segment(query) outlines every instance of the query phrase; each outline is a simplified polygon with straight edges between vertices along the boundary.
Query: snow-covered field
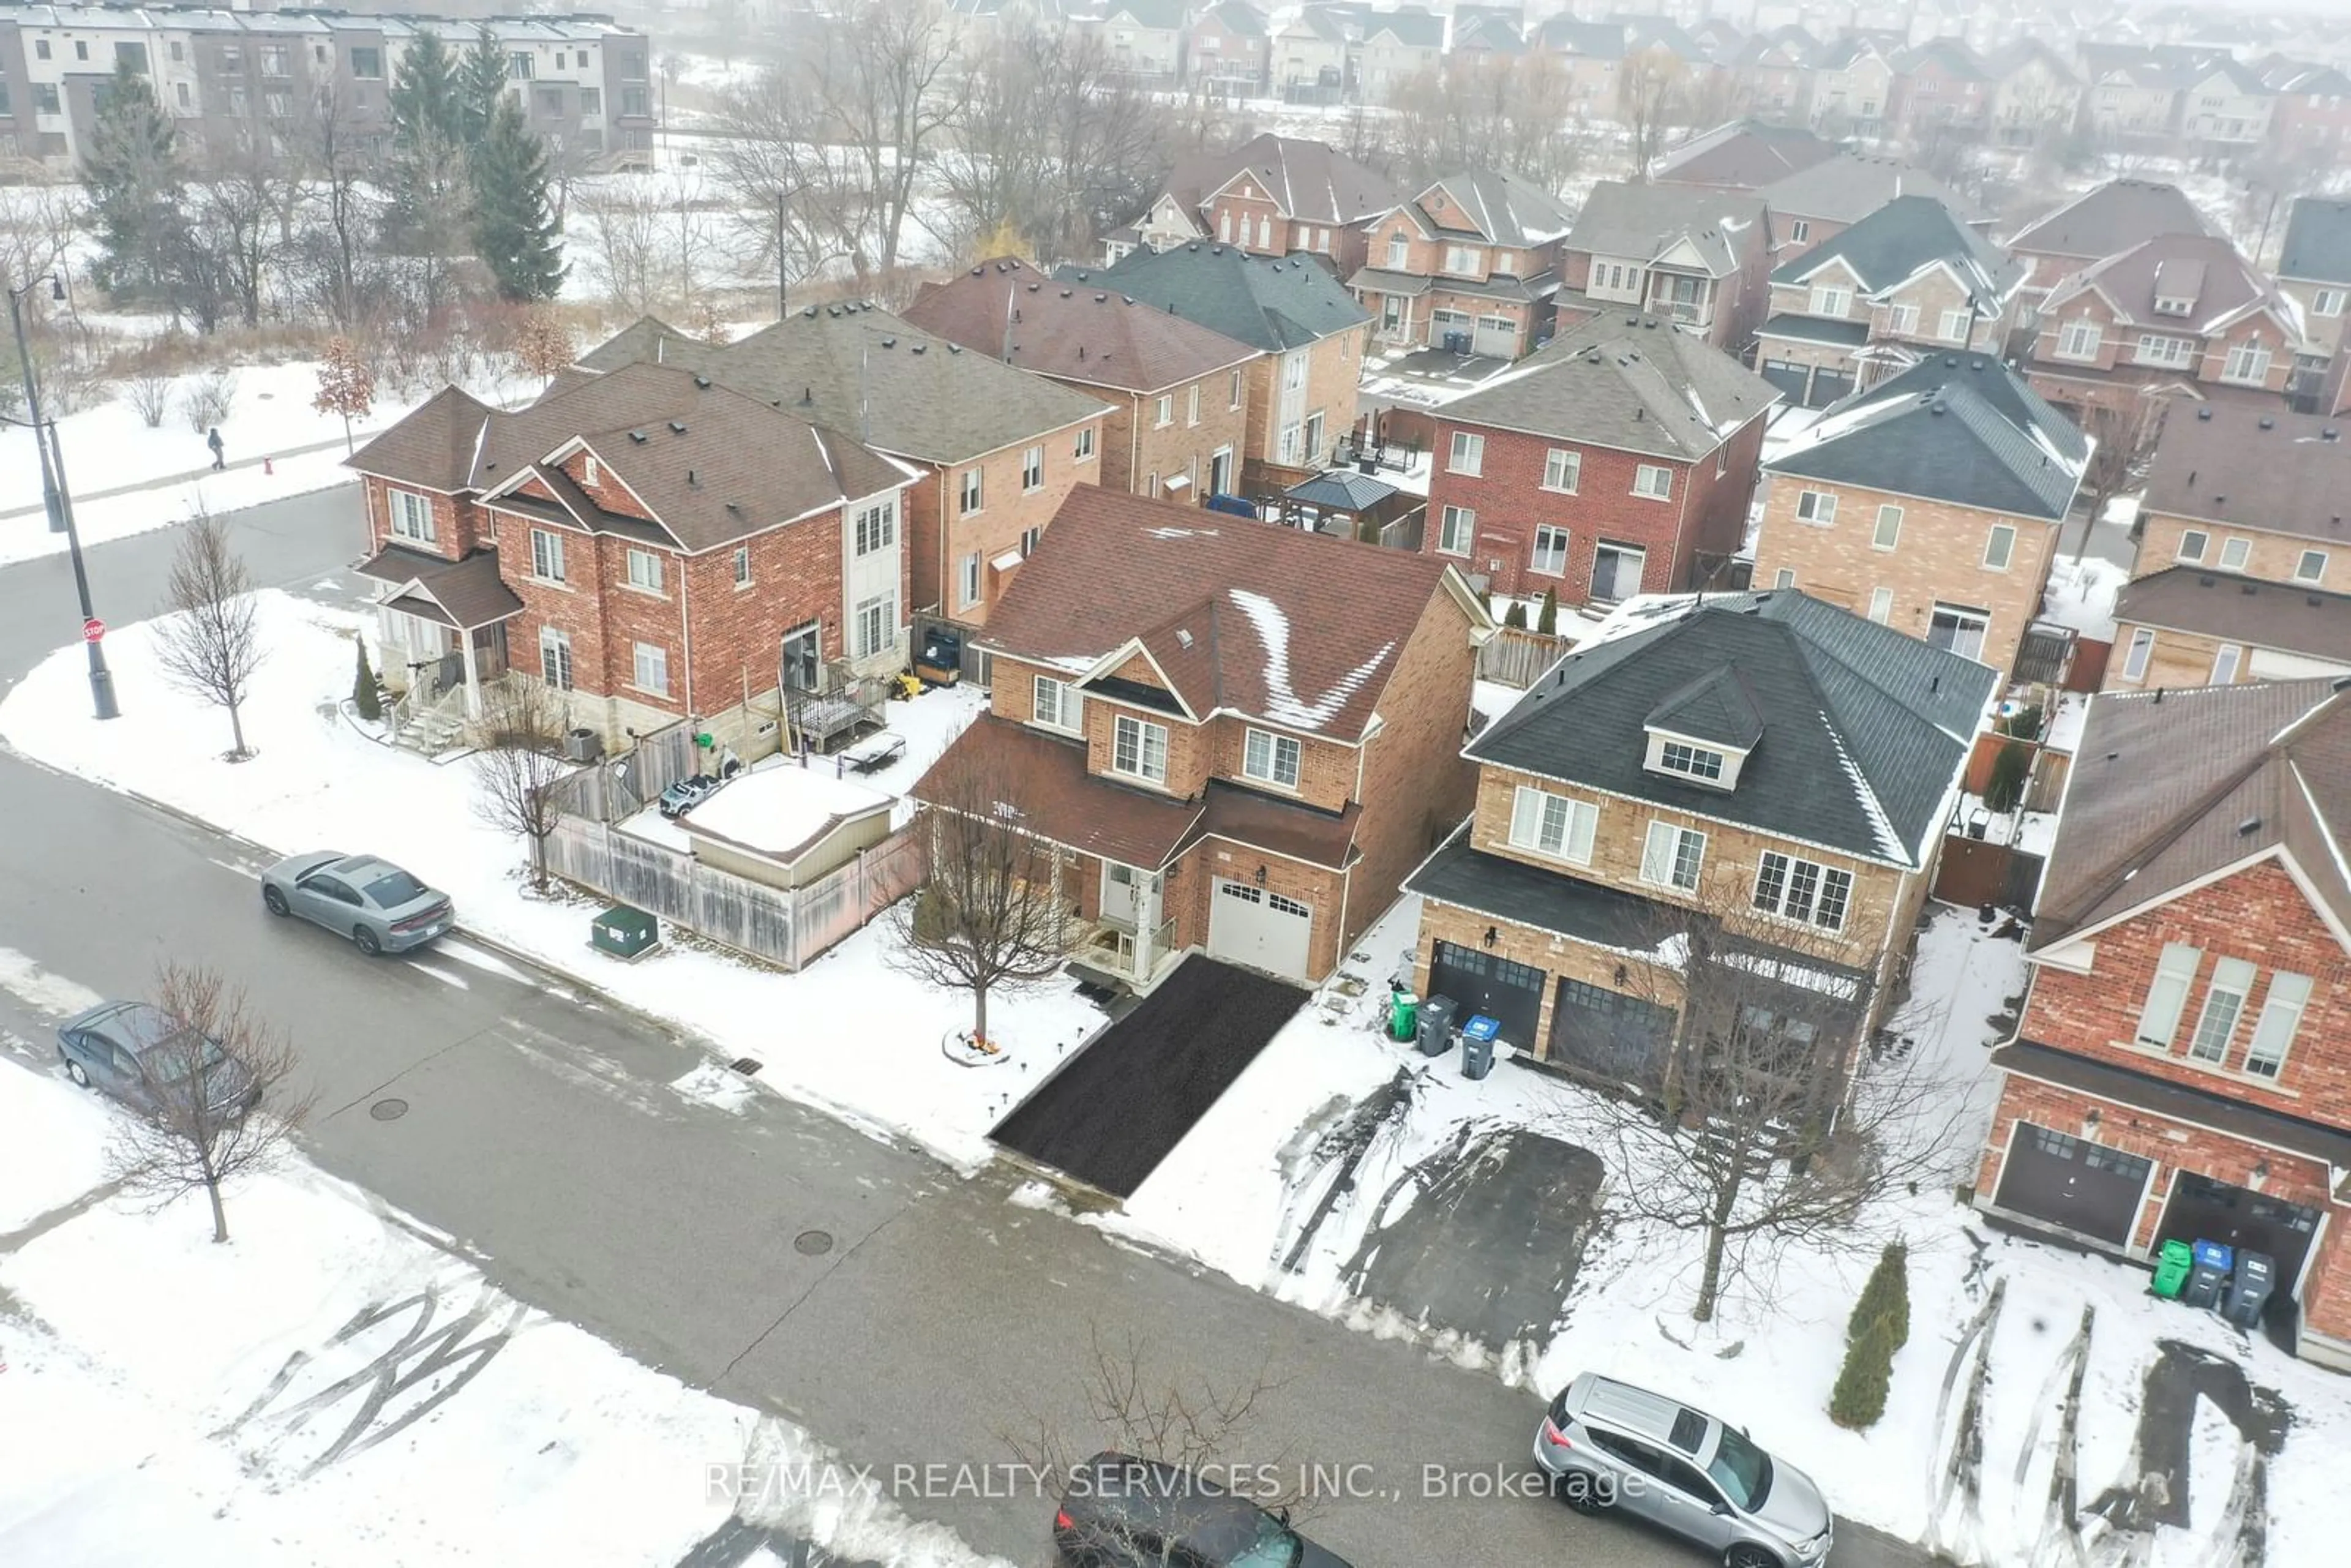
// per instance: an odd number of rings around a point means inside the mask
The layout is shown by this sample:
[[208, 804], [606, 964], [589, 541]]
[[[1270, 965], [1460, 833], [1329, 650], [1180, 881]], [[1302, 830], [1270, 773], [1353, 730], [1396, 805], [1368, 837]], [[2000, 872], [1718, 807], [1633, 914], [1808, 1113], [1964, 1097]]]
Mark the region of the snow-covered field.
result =
[[[914, 1526], [872, 1495], [813, 1486], [796, 1495], [767, 1482], [804, 1461], [823, 1476], [827, 1454], [798, 1427], [697, 1392], [634, 1363], [582, 1331], [508, 1299], [412, 1222], [298, 1159], [229, 1188], [230, 1244], [215, 1247], [201, 1196], [153, 1214], [102, 1197], [0, 1259], [0, 1430], [14, 1437], [0, 1472], [0, 1563], [101, 1568], [168, 1562], [192, 1568], [383, 1568], [423, 1563], [673, 1564], [732, 1517], [737, 1489], [711, 1479], [750, 1465], [764, 1480], [750, 1521], [894, 1568], [982, 1568], [983, 1561], [935, 1526]], [[0, 1228], [75, 1202], [99, 1183], [112, 1109], [62, 1082], [0, 1061]]]
[[[948, 1160], [969, 1166], [988, 1157], [983, 1135], [1016, 1099], [1099, 1026], [1102, 1015], [1068, 982], [991, 1001], [990, 1028], [1008, 1046], [1000, 1062], [973, 1070], [946, 1058], [941, 1041], [971, 1023], [969, 993], [931, 988], [889, 967], [894, 941], [886, 921], [867, 926], [797, 974], [787, 975], [675, 942], [631, 964], [605, 958], [587, 946], [592, 903], [531, 896], [521, 883], [522, 847], [483, 823], [473, 808], [474, 773], [464, 760], [437, 765], [366, 736], [335, 706], [350, 693], [358, 617], [270, 591], [260, 596], [263, 662], [243, 718], [254, 759], [228, 764], [226, 716], [166, 685], [156, 668], [152, 622], [110, 631], [108, 648], [124, 717], [103, 726], [89, 717], [82, 650], [61, 649], [0, 702], [0, 741], [56, 767], [171, 804], [280, 852], [331, 848], [382, 853], [453, 894], [463, 925], [705, 1039], [717, 1061], [753, 1055], [765, 1063], [761, 1082], [872, 1128], [911, 1137]], [[982, 706], [980, 693], [957, 687], [891, 706], [890, 725], [909, 742], [904, 759], [864, 782], [902, 795]], [[859, 1019], [859, 1049], [841, 1050], [837, 1022]], [[776, 1020], [826, 1020], [803, 1030]]]

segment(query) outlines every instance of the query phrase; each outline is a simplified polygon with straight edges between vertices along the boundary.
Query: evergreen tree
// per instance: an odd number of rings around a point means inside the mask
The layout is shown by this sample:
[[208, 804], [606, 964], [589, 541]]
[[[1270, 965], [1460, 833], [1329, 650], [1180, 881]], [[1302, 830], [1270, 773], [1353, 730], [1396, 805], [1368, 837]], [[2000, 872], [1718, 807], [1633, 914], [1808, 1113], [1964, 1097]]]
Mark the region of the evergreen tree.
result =
[[484, 28], [457, 66], [455, 81], [455, 98], [451, 129], [461, 144], [476, 152], [485, 145], [498, 105], [506, 97], [509, 73], [507, 55], [494, 34]]
[[416, 34], [388, 97], [393, 143], [383, 179], [388, 199], [382, 214], [384, 246], [392, 254], [423, 258], [423, 295], [427, 304], [439, 304], [447, 284], [445, 262], [464, 250], [471, 203], [464, 146], [459, 137], [460, 116], [456, 63], [437, 37], [428, 30]]
[[560, 235], [549, 196], [549, 161], [543, 143], [525, 122], [520, 106], [510, 97], [501, 97], [493, 113], [483, 142], [472, 159], [475, 249], [496, 280], [501, 297], [513, 301], [545, 300], [557, 296], [564, 276]]
[[435, 32], [420, 28], [401, 62], [397, 78], [387, 96], [395, 149], [413, 149], [434, 136], [462, 146], [464, 120], [460, 101], [459, 63]]
[[146, 77], [121, 60], [101, 91], [96, 119], [84, 155], [83, 175], [90, 193], [100, 250], [92, 273], [99, 287], [120, 298], [177, 305], [186, 223], [181, 212], [184, 175], [171, 119], [162, 110]]

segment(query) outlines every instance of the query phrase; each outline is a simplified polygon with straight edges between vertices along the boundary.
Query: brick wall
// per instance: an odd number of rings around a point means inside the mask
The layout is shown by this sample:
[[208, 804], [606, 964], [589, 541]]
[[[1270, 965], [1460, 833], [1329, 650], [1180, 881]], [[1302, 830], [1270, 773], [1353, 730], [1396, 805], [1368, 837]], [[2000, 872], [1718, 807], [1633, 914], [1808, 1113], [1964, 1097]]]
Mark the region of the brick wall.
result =
[[[2351, 536], [2325, 543], [2251, 527], [2196, 521], [2160, 513], [2143, 513], [2144, 531], [2132, 569], [2132, 578], [2146, 577], [2180, 564], [2198, 565], [2208, 570], [2225, 570], [2273, 582], [2300, 584], [2340, 591], [2351, 591]], [[2294, 576], [2305, 551], [2316, 549], [2326, 558], [2321, 576], [2314, 581]], [[2201, 556], [2191, 562], [2180, 556], [2181, 537], [2191, 530], [2206, 536]], [[2223, 567], [2222, 555], [2231, 540], [2241, 540], [2247, 548], [2245, 563], [2236, 567]]]
[[[1761, 527], [1756, 548], [1754, 580], [1759, 587], [1774, 586], [1783, 570], [1793, 570], [1793, 587], [1860, 613], [1868, 614], [1876, 588], [1894, 591], [1886, 623], [1913, 636], [1927, 637], [1937, 601], [1990, 612], [1980, 661], [2004, 672], [2011, 667], [2022, 633], [2039, 610], [2054, 554], [2055, 525], [1865, 488], [1785, 476], [1767, 476]], [[1798, 519], [1799, 497], [1807, 490], [1834, 494], [1838, 498], [1834, 521], [1824, 526]], [[2015, 538], [2005, 570], [1983, 565], [1990, 529], [1998, 523], [2014, 527]], [[1873, 545], [1881, 506], [1899, 506], [1903, 514], [1894, 549], [1881, 551]]]
[[[1209, 777], [1213, 748], [1201, 728], [1176, 715], [1119, 703], [1094, 694], [1087, 694], [1083, 716], [1090, 773], [1117, 778], [1121, 783], [1187, 800], [1198, 796]], [[1114, 770], [1116, 720], [1121, 716], [1132, 716], [1167, 730], [1166, 778], [1155, 784]]]
[[[2055, 386], [2072, 385], [2074, 392], [2045, 393], [2059, 401], [2108, 402], [2126, 409], [2140, 386], [2150, 381], [2188, 380], [2253, 391], [2282, 393], [2292, 372], [2294, 347], [2267, 316], [2256, 315], [2199, 342], [2198, 356], [2186, 367], [2147, 366], [2136, 361], [2141, 335], [2199, 338], [2188, 321], [2159, 318], [2132, 325], [2118, 325], [2115, 311], [2094, 293], [2070, 298], [2060, 311], [2043, 315], [2032, 350], [2033, 376], [2048, 376]], [[2230, 351], [2236, 344], [2259, 340], [2271, 350], [2271, 363], [2260, 384], [2222, 381]], [[2083, 319], [2098, 324], [2103, 334], [2095, 355], [2079, 359], [2061, 358], [2058, 351], [2066, 327]], [[2116, 386], [2103, 391], [2080, 385], [2112, 377]]]
[[[2135, 622], [2118, 622], [2101, 690], [2113, 691], [2193, 688], [2212, 685], [2220, 638], [2164, 628], [2145, 628]], [[2126, 674], [2130, 649], [2138, 631], [2149, 631], [2153, 637], [2145, 668], [2136, 680]], [[2252, 658], [2241, 649], [2237, 683], [2252, 680]]]
[[[1132, 452], [1119, 455], [1129, 463], [1128, 490], [1136, 495], [1156, 495], [1196, 504], [1208, 485], [1213, 456], [1220, 450], [1229, 450], [1235, 484], [1251, 436], [1245, 375], [1242, 406], [1233, 406], [1231, 371], [1222, 370], [1136, 399], [1136, 425], [1131, 427]], [[1164, 394], [1169, 402], [1169, 422], [1163, 426], [1157, 423], [1157, 399]], [[1165, 481], [1178, 474], [1189, 478], [1189, 487], [1170, 492]], [[1198, 408], [1196, 423], [1191, 413], [1196, 390]]]
[[[1352, 428], [1357, 414], [1361, 361], [1372, 332], [1372, 322], [1367, 322], [1324, 338], [1307, 350], [1307, 373], [1300, 411], [1301, 423], [1318, 410], [1323, 414], [1322, 452]], [[1264, 463], [1280, 463], [1280, 369], [1284, 355], [1268, 353], [1251, 361], [1248, 367], [1245, 452]]]
[[1270, 892], [1309, 904], [1313, 910], [1309, 956], [1309, 979], [1318, 980], [1333, 970], [1345, 949], [1340, 932], [1342, 904], [1350, 903], [1347, 874], [1287, 858], [1226, 839], [1206, 838], [1180, 857], [1165, 885], [1166, 904], [1176, 924], [1177, 946], [1206, 948], [1209, 936], [1216, 878], [1257, 884], [1259, 868], [1265, 873], [1262, 885]]
[[[455, 560], [492, 542], [481, 509], [469, 500], [409, 485], [399, 485], [376, 476], [364, 476], [362, 486], [371, 554], [392, 545]], [[427, 542], [392, 533], [389, 493], [396, 488], [424, 497], [431, 507], [434, 538]]]
[[[1093, 482], [1102, 466], [1102, 419], [1014, 443], [967, 463], [940, 466], [922, 465], [925, 476], [914, 486], [913, 526], [909, 528], [913, 606], [934, 607], [952, 620], [972, 626], [982, 625], [1002, 588], [988, 563], [1006, 552], [1019, 549], [1026, 530], [1047, 527], [1074, 486]], [[977, 468], [981, 476], [981, 507], [966, 513], [961, 505], [967, 474]], [[979, 599], [967, 603], [962, 593], [967, 558], [977, 557]], [[1034, 448], [1042, 455], [1041, 482], [1034, 490], [1024, 486], [1027, 455]], [[1081, 428], [1092, 432], [1093, 455], [1081, 461], [1076, 456]]]
[[[1228, 779], [1273, 796], [1290, 799], [1322, 810], [1340, 812], [1354, 798], [1360, 749], [1329, 739], [1228, 716], [1213, 719], [1205, 727], [1210, 775]], [[1252, 730], [1298, 740], [1300, 746], [1299, 781], [1294, 790], [1247, 776], [1245, 769], [1247, 737]]]
[[1396, 669], [1378, 704], [1383, 727], [1366, 742], [1361, 758], [1363, 810], [1355, 835], [1363, 858], [1354, 868], [1344, 939], [1350, 946], [1392, 902], [1405, 877], [1469, 811], [1477, 788], [1475, 766], [1458, 755], [1467, 727], [1476, 660], [1467, 613], [1447, 593], [1434, 594], [1399, 657]]
[[[1642, 964], [1635, 977], [1634, 963], [1620, 956], [1545, 933], [1496, 922], [1482, 915], [1436, 903], [1425, 903], [1416, 941], [1414, 988], [1416, 995], [1428, 996], [1436, 946], [1439, 941], [1482, 951], [1543, 971], [1547, 977], [1536, 1030], [1536, 1055], [1547, 1059], [1560, 979], [1566, 978], [1662, 1004], [1677, 993], [1677, 980], [1671, 971]], [[1497, 939], [1489, 948], [1485, 943], [1485, 932], [1494, 930]], [[1623, 984], [1615, 978], [1620, 967], [1627, 973]]]
[[[1231, 245], [1250, 254], [1286, 255], [1290, 238], [1287, 221], [1281, 216], [1275, 203], [1252, 183], [1243, 181], [1207, 202], [1205, 211], [1207, 231], [1218, 243]], [[1270, 243], [1260, 243], [1260, 233], [1270, 233]]]

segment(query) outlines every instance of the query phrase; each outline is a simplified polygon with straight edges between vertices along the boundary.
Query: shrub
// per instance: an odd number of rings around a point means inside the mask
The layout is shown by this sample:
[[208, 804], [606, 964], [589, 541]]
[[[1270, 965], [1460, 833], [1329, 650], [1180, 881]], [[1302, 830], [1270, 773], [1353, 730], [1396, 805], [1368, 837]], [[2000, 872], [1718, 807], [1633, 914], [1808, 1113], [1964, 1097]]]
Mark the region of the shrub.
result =
[[1894, 1326], [1894, 1344], [1896, 1349], [1907, 1343], [1910, 1327], [1907, 1280], [1907, 1247], [1901, 1241], [1888, 1242], [1863, 1288], [1848, 1324], [1849, 1338], [1857, 1333], [1867, 1322], [1883, 1315], [1891, 1319]]
[[1528, 618], [1524, 601], [1520, 600], [1512, 600], [1503, 621], [1504, 626], [1518, 629], [1527, 629]]
[[2023, 742], [2012, 739], [2004, 744], [1996, 756], [1984, 791], [1986, 806], [1993, 812], [2005, 813], [2014, 809], [2021, 800], [2032, 760], [2032, 747]]
[[1907, 1249], [1899, 1242], [1888, 1244], [1858, 1297], [1849, 1322], [1846, 1354], [1829, 1402], [1829, 1413], [1835, 1423], [1852, 1429], [1866, 1429], [1883, 1416], [1890, 1387], [1893, 1359], [1908, 1337], [1909, 1319], [1907, 1278]]
[[357, 642], [356, 646], [356, 665], [353, 692], [354, 708], [359, 717], [369, 722], [379, 722], [382, 716], [381, 687], [371, 665], [364, 642]]
[[215, 368], [193, 378], [181, 391], [181, 409], [191, 429], [200, 436], [225, 422], [232, 412], [237, 379], [233, 371], [225, 368]]
[[1535, 629], [1539, 632], [1545, 635], [1555, 635], [1557, 632], [1558, 608], [1556, 590], [1546, 589], [1540, 605]]

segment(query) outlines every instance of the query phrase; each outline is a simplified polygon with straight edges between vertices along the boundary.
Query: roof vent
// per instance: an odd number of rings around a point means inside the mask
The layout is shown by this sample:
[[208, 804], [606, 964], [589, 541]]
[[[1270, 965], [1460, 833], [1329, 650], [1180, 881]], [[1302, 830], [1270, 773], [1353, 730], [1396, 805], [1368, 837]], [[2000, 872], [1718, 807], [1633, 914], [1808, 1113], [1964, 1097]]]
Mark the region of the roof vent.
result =
[[[920, 355], [925, 352], [928, 344], [918, 342], [910, 346], [910, 350], [913, 354]], [[955, 347], [951, 345], [951, 350]]]
[[818, 308], [814, 304], [803, 308], [801, 314], [805, 319], [814, 319], [818, 313]]
[[896, 343], [895, 336], [885, 336], [881, 341], [881, 345], [886, 350], [894, 348]]
[[698, 473], [695, 469], [689, 467], [686, 472], [686, 479], [690, 487], [699, 487]]
[[2262, 416], [2258, 423], [2258, 428], [2264, 431], [2272, 430], [2276, 426], [2273, 418], [2267, 416]]
[[1134, 298], [1130, 295], [1122, 295], [1122, 299], [1123, 303], [1129, 306], [1133, 306], [1135, 302]]
[[1194, 639], [1188, 630], [1179, 628], [1175, 634], [1180, 647], [1189, 650], [1194, 644]]
[[2338, 442], [2340, 437], [2339, 428], [2335, 427], [2326, 427], [2321, 431], [2321, 440], [2325, 442], [2333, 443]]
[[1041, 283], [1037, 281], [1030, 281], [1027, 286], [1027, 291], [1032, 293], [1039, 292], [1041, 288]]
[[669, 422], [668, 427], [674, 434], [682, 435], [686, 433], [687, 426], [681, 421], [673, 420]]
[[2240, 821], [2236, 827], [2236, 831], [2239, 836], [2248, 836], [2259, 831], [2262, 825], [2262, 819], [2257, 815]]
[[724, 504], [726, 510], [729, 513], [739, 517], [742, 513], [742, 508], [739, 503], [731, 501]]
[[2213, 416], [2212, 409], [2209, 406], [2199, 407], [2197, 413], [2197, 417], [2199, 422], [2210, 422]]
[[1959, 362], [1955, 356], [1947, 356], [1944, 361], [1946, 368], [1956, 368]]
[[[1075, 274], [1076, 281], [1082, 283], [1087, 282], [1091, 275], [1085, 271], [1080, 271]], [[1196, 246], [1191, 247], [1196, 249]]]
[[984, 276], [986, 271], [985, 264], [974, 266], [970, 270], [971, 276]]
[[2319, 595], [2314, 593], [2306, 595], [2305, 601], [2307, 606], [2313, 608], [2323, 608], [2323, 601]]
[[698, 389], [708, 390], [712, 384], [708, 377], [697, 374], [694, 378], [694, 383]]
[[1093, 297], [1093, 301], [1097, 303], [1102, 303], [1106, 302], [1108, 296], [1104, 293], [1096, 293]]
[[2198, 580], [2199, 586], [2209, 588], [2215, 585], [2215, 579], [2210, 575], [2201, 575]]
[[2351, 674], [2338, 676], [2330, 682], [2330, 690], [2339, 693], [2351, 689]]
[[1068, 288], [1064, 288], [1060, 291], [1060, 297], [1066, 299], [1073, 298], [1073, 291]]
[[824, 308], [828, 319], [838, 319], [841, 313], [839, 305], [829, 305]]
[[632, 430], [629, 434], [631, 442], [641, 444], [646, 443], [649, 439], [647, 433], [642, 430]]

